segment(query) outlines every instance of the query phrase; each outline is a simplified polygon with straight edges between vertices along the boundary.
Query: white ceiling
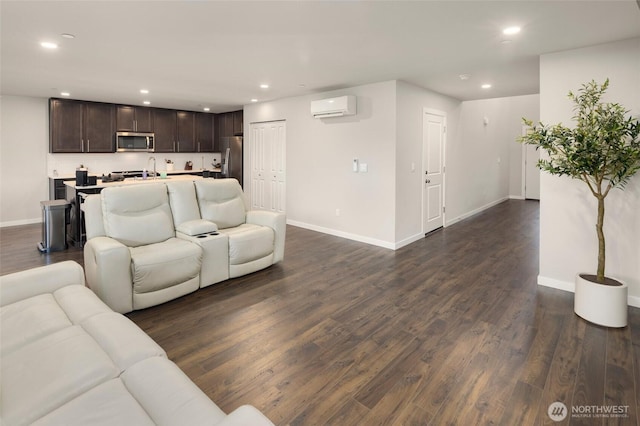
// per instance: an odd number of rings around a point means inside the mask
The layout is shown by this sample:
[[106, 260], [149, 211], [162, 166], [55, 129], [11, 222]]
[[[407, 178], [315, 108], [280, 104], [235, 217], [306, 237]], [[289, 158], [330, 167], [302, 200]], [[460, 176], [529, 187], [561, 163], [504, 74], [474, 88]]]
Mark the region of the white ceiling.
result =
[[[70, 92], [72, 98], [107, 102], [137, 104], [148, 98], [153, 106], [193, 110], [208, 106], [214, 112], [233, 110], [255, 98], [262, 101], [375, 82], [399, 79], [462, 100], [468, 100], [538, 93], [538, 55], [640, 36], [640, 9], [635, 0], [615, 1], [313, 1], [44, 1], [0, 1], [1, 26], [1, 94], [57, 98], [62, 90]], [[505, 44], [501, 30], [508, 25], [520, 25], [523, 31]], [[45, 40], [58, 42], [59, 49], [46, 51], [38, 44]], [[479, 87], [486, 81], [494, 86], [487, 91]], [[62, 32], [76, 35], [75, 39], [61, 38]], [[471, 74], [467, 81], [460, 80], [459, 74]], [[260, 83], [269, 83], [270, 89], [259, 89]], [[141, 88], [149, 89], [149, 96], [138, 93]]]

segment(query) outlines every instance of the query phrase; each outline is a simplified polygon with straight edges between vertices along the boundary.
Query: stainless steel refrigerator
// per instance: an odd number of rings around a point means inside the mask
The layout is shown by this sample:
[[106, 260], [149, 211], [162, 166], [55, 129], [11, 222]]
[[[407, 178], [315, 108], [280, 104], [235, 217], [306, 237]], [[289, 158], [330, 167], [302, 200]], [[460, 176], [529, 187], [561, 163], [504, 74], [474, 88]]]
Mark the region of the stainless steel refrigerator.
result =
[[232, 137], [223, 137], [220, 141], [220, 150], [222, 154], [222, 163], [221, 176], [227, 178], [234, 178], [238, 180], [241, 186], [243, 185], [243, 138], [238, 136]]

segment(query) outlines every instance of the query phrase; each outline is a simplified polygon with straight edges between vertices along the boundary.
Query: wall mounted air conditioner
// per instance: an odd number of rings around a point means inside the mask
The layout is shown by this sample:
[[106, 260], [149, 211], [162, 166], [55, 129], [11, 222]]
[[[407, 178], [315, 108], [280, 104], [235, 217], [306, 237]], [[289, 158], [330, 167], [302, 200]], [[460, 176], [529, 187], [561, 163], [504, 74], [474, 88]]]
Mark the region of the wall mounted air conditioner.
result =
[[336, 117], [348, 115], [356, 115], [356, 96], [352, 95], [338, 97], [311, 101], [311, 113], [314, 118], [321, 118]]

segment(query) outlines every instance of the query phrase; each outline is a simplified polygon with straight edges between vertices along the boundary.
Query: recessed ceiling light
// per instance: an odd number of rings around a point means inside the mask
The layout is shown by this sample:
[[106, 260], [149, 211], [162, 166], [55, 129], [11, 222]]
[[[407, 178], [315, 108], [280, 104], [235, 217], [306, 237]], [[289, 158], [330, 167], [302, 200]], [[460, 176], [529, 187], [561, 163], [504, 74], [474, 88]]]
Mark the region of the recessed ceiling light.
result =
[[60, 95], [63, 96], [67, 97], [71, 95], [70, 94], [69, 92], [61, 92]]
[[306, 84], [299, 84], [298, 86], [302, 88], [306, 87]]
[[490, 84], [482, 84], [481, 88], [486, 89], [488, 89], [492, 87], [492, 85]]
[[149, 105], [152, 103], [149, 101], [143, 101], [143, 104], [145, 105]]
[[258, 102], [258, 99], [253, 98], [252, 100], [251, 98], [251, 102]]
[[48, 49], [57, 49], [58, 47], [59, 46], [55, 43], [51, 42], [42, 42], [40, 43], [41, 47]]
[[209, 107], [205, 107], [204, 106], [203, 111], [207, 112], [211, 110], [210, 109]]
[[267, 84], [260, 84], [260, 88], [265, 89], [269, 88], [269, 85]]
[[68, 39], [74, 39], [75, 37], [75, 35], [68, 33], [65, 33], [61, 34], [61, 37]]
[[472, 76], [469, 74], [460, 74], [459, 76], [460, 80], [464, 80], [463, 81], [467, 80]]
[[140, 89], [140, 93], [143, 94], [148, 94], [149, 92], [149, 90], [145, 89]]
[[503, 30], [503, 34], [507, 35], [511, 35], [518, 34], [521, 30], [521, 28], [517, 26], [511, 26], [513, 27], [508, 27]]

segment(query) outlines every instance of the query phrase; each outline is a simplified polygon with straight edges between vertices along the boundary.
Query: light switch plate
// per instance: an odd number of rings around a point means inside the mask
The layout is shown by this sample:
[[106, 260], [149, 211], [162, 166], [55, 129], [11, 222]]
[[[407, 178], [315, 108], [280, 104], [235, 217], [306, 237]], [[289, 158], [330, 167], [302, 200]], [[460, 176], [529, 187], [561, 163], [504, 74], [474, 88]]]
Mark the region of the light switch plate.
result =
[[368, 167], [367, 163], [360, 163], [359, 166], [359, 172], [366, 172], [368, 171]]

